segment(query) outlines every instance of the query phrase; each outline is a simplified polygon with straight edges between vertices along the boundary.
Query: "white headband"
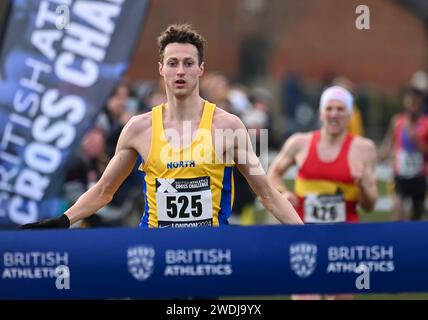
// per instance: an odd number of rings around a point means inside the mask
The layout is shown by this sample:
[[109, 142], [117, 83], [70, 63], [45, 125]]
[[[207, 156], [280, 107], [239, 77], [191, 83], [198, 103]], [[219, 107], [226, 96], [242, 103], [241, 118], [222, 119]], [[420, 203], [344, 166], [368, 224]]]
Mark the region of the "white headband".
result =
[[353, 110], [353, 97], [351, 93], [349, 91], [342, 87], [338, 86], [333, 86], [328, 88], [322, 93], [320, 101], [320, 110], [322, 111], [327, 105], [330, 100], [337, 100], [343, 103], [346, 107], [350, 114]]

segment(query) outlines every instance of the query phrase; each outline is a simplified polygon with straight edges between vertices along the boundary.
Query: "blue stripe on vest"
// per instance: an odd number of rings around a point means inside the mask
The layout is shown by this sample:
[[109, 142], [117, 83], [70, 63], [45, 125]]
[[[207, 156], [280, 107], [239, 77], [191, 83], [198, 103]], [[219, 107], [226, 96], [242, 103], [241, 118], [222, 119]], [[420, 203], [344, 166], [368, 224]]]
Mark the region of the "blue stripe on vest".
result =
[[222, 183], [223, 187], [221, 196], [220, 209], [218, 216], [220, 226], [221, 225], [228, 225], [228, 220], [231, 214], [232, 182], [232, 177], [233, 167], [224, 167], [224, 174]]
[[146, 175], [147, 174], [143, 171], [139, 173], [142, 180], [143, 194], [144, 195], [145, 207], [144, 214], [139, 225], [140, 228], [148, 228], [149, 214], [149, 206], [147, 196], [147, 187], [145, 179]]

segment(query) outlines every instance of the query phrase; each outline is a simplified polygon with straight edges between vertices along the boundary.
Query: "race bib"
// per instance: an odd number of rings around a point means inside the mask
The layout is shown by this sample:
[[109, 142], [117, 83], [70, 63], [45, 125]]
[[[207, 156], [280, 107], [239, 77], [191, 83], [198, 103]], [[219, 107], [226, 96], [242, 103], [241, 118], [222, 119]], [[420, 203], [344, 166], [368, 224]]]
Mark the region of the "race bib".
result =
[[421, 174], [423, 170], [424, 161], [423, 156], [420, 152], [409, 152], [402, 149], [397, 152], [397, 175], [408, 178], [417, 176]]
[[344, 199], [342, 194], [334, 195], [318, 195], [312, 194], [306, 196], [304, 202], [305, 223], [337, 223], [346, 221], [346, 207]]
[[158, 219], [158, 225], [160, 228], [165, 227], [189, 227], [212, 226], [212, 220], [213, 216], [212, 209], [212, 195], [210, 187], [210, 177], [199, 177], [188, 179], [164, 179], [160, 178], [156, 179], [156, 195]]

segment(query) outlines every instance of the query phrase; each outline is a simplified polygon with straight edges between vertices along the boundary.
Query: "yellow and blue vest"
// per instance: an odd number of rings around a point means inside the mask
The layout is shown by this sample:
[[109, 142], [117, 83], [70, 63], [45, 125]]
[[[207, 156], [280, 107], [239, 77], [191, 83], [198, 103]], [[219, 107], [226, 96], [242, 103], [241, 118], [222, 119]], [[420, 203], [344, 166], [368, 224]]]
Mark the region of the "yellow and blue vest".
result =
[[163, 127], [163, 113], [164, 105], [155, 106], [152, 110], [152, 131], [151, 146], [148, 157], [145, 162], [139, 168], [142, 178], [145, 203], [145, 208], [140, 227], [193, 227], [226, 225], [231, 212], [234, 194], [233, 171], [233, 164], [225, 164], [216, 157], [211, 131], [212, 121], [216, 106], [205, 101], [199, 127], [190, 145], [179, 148], [172, 147], [168, 141], [166, 133]]

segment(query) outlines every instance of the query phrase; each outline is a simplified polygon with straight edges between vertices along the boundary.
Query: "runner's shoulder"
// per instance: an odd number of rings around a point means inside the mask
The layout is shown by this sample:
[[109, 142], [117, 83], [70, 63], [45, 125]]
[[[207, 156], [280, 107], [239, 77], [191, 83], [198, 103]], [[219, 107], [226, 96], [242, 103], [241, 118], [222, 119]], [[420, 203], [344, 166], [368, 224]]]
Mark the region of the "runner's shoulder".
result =
[[428, 125], [428, 114], [423, 114], [421, 115], [421, 119], [422, 121], [424, 126], [427, 125]]
[[376, 153], [376, 146], [374, 142], [370, 139], [365, 137], [359, 136], [354, 136], [353, 145], [353, 147], [360, 151], [364, 152], [365, 154], [368, 152], [372, 153]]
[[213, 125], [214, 125], [216, 129], [231, 129], [233, 130], [246, 128], [242, 121], [238, 116], [228, 112], [218, 107], [217, 106], [213, 117]]
[[150, 129], [151, 129], [152, 125], [152, 111], [149, 112], [131, 117], [131, 118], [126, 125], [127, 130], [131, 133], [134, 134], [140, 134], [145, 132]]
[[312, 138], [313, 132], [298, 132], [293, 134], [285, 141], [285, 145], [287, 148], [291, 148], [295, 150], [299, 150], [309, 145]]

